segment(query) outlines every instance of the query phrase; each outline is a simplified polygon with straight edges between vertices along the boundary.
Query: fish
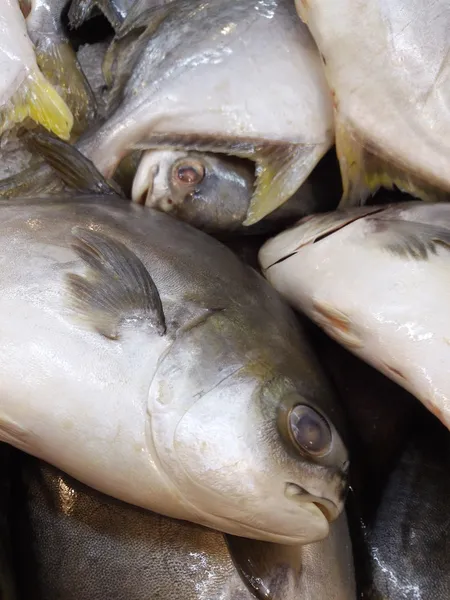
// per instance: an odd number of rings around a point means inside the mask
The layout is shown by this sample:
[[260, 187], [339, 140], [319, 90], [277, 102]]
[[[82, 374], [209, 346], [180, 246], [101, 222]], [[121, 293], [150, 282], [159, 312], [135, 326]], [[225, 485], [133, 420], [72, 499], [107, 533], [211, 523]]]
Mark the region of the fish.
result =
[[444, 426], [424, 411], [416, 423], [415, 430], [398, 458], [397, 464], [391, 473], [373, 522], [367, 523], [366, 538], [371, 561], [371, 580], [362, 591], [361, 598], [365, 600], [379, 600], [386, 598], [393, 600], [444, 600], [450, 596], [450, 576], [448, 568], [448, 558], [450, 551], [447, 508], [450, 489], [448, 477], [450, 450], [448, 432]]
[[343, 180], [342, 208], [363, 204], [379, 188], [397, 188], [423, 201], [450, 200], [450, 45], [448, 35], [450, 24], [450, 4], [445, 0], [435, 0], [430, 3], [423, 0], [370, 0], [356, 3], [352, 0], [296, 0], [297, 12], [310, 31], [321, 54], [325, 74], [333, 97], [336, 144]]
[[230, 4], [225, 0], [206, 3], [201, 0], [177, 0], [145, 11], [133, 6], [111, 44], [102, 67], [109, 87], [108, 117], [104, 123], [82, 139], [76, 147], [88, 157], [105, 177], [111, 178], [120, 161], [132, 150], [177, 150], [225, 154], [254, 161], [257, 177], [244, 225], [254, 224], [289, 199], [299, 188], [335, 141], [331, 99], [318, 52], [309, 31], [300, 21], [290, 0], [239, 0]]
[[324, 541], [309, 545], [286, 546], [230, 536], [183, 521], [168, 518], [118, 501], [94, 491], [47, 464], [21, 453], [16, 486], [16, 508], [13, 519], [13, 526], [18, 574], [22, 596], [42, 600], [102, 600], [106, 598], [125, 598], [135, 600], [148, 600], [152, 598], [198, 600], [250, 600], [261, 597], [276, 600], [324, 600], [355, 600], [354, 575], [350, 541], [344, 512], [332, 526], [329, 535]]
[[11, 458], [12, 448], [6, 445], [0, 443], [0, 598], [3, 600], [17, 600], [16, 576], [14, 569], [12, 542], [12, 534], [10, 522], [10, 518], [12, 499], [12, 494], [10, 478], [11, 468]]
[[[167, 149], [147, 151], [141, 156], [132, 181], [131, 197], [133, 201], [164, 211], [201, 229], [210, 233], [226, 232], [253, 233], [277, 227], [282, 223], [291, 223], [308, 214], [322, 210], [335, 208], [340, 200], [330, 189], [330, 185], [333, 181], [333, 163], [328, 156], [324, 157], [312, 173], [295, 194], [261, 221], [249, 227], [243, 226], [249, 207], [255, 184], [255, 174], [254, 163], [218, 154], [191, 152], [180, 150]], [[324, 185], [326, 176], [326, 190]]]
[[21, 0], [22, 9], [26, 15], [26, 25], [29, 36], [34, 46], [37, 63], [41, 71], [49, 82], [53, 85], [70, 109], [74, 121], [71, 133], [75, 136], [80, 135], [96, 119], [96, 101], [93, 93], [77, 59], [76, 54], [69, 41], [63, 29], [61, 15], [68, 0]]
[[391, 205], [358, 207], [307, 217], [294, 226], [266, 242], [260, 250], [258, 259], [265, 276], [289, 303], [307, 316], [340, 344], [370, 364], [416, 397], [446, 426], [450, 428], [450, 390], [447, 374], [450, 363], [450, 323], [447, 317], [446, 299], [448, 295], [447, 277], [450, 241], [450, 204], [411, 201]]
[[0, 314], [0, 363], [0, 440], [57, 467], [92, 488], [123, 501], [167, 516], [190, 521], [235, 535], [292, 545], [325, 539], [330, 525], [344, 509], [349, 459], [345, 444], [345, 421], [335, 397], [290, 308], [258, 273], [240, 262], [233, 252], [210, 236], [163, 213], [126, 201], [76, 148], [49, 135], [34, 134], [34, 144], [66, 181], [73, 181], [77, 194], [8, 200], [1, 203]]
[[0, 70], [2, 77], [0, 84], [0, 135], [16, 126], [28, 118], [64, 139], [69, 139], [73, 124], [73, 116], [68, 106], [55, 88], [46, 78], [40, 70], [37, 63], [33, 45], [28, 35], [25, 21], [17, 0], [3, 0], [0, 10]]

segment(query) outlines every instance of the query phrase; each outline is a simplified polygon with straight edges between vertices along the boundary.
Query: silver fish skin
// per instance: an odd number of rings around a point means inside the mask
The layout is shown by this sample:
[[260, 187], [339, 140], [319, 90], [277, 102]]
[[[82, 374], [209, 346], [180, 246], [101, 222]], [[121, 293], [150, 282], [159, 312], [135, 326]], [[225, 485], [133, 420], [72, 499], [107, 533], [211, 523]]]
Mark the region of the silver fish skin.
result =
[[75, 136], [80, 135], [94, 120], [96, 116], [96, 101], [93, 93], [77, 59], [76, 55], [63, 29], [61, 18], [63, 10], [67, 4], [67, 0], [22, 0], [21, 4], [23, 12], [27, 15], [26, 20], [27, 31], [34, 45], [37, 63], [45, 76], [56, 88], [71, 110], [74, 120], [74, 126], [71, 133]]
[[[167, 518], [117, 501], [94, 491], [46, 464], [22, 455], [22, 499], [15, 513], [15, 530], [16, 544], [19, 548], [19, 577], [24, 597], [32, 592], [34, 600], [95, 600], [127, 598], [131, 600], [176, 599], [182, 597], [188, 600], [251, 600], [258, 596], [258, 590], [247, 587], [248, 564], [252, 566], [252, 580], [260, 583], [262, 592], [267, 590], [272, 600], [323, 600], [323, 592], [332, 600], [354, 600], [351, 548], [344, 514], [331, 526], [330, 535], [322, 542], [304, 546], [284, 546], [229, 536], [185, 522]], [[22, 548], [32, 548], [28, 557], [21, 554]]]
[[258, 178], [244, 225], [253, 224], [282, 204], [295, 193], [333, 143], [334, 131], [331, 100], [317, 49], [308, 30], [296, 16], [291, 0], [241, 0], [231, 3], [227, 1], [178, 0], [152, 10], [129, 15], [116, 37], [105, 60], [104, 69], [111, 88], [110, 99], [111, 115], [99, 129], [84, 138], [78, 147], [88, 156], [106, 177], [111, 177], [122, 158], [133, 149], [168, 149], [221, 153], [253, 160], [256, 164]]
[[[68, 14], [70, 25], [74, 28], [80, 27], [84, 21], [88, 20], [96, 11], [100, 10], [105, 16], [114, 29], [119, 29], [126, 17], [128, 13], [137, 0], [72, 0]], [[151, 5], [160, 3], [164, 0], [146, 0], [146, 4]]]
[[[164, 214], [125, 201], [75, 148], [59, 140], [41, 141], [48, 162], [84, 193], [80, 196], [61, 195], [4, 201], [0, 206], [3, 215], [0, 234], [4, 247], [0, 277], [3, 286], [0, 307], [8, 317], [0, 325], [4, 358], [0, 373], [3, 395], [0, 414], [0, 439], [57, 467], [91, 487], [119, 499], [168, 516], [189, 520], [235, 535], [290, 544], [313, 542], [327, 537], [330, 522], [342, 513], [347, 487], [348, 455], [340, 434], [344, 426], [336, 400], [292, 312], [257, 272], [241, 263], [231, 250], [199, 231]], [[23, 376], [23, 363], [27, 363], [27, 377]]]
[[450, 45], [448, 33], [450, 26], [450, 5], [447, 0], [364, 0], [296, 0], [298, 13], [309, 28], [323, 57], [324, 68], [334, 101], [337, 152], [340, 160], [344, 190], [341, 207], [362, 204], [380, 187], [397, 187], [422, 200], [433, 201], [450, 199]]
[[448, 427], [450, 427], [450, 390], [447, 374], [450, 367], [450, 323], [447, 317], [448, 279], [450, 236], [450, 203], [407, 202], [388, 206], [368, 206], [308, 217], [267, 242], [260, 250], [259, 261], [268, 280], [294, 306], [306, 314], [340, 344], [376, 368], [415, 396]]

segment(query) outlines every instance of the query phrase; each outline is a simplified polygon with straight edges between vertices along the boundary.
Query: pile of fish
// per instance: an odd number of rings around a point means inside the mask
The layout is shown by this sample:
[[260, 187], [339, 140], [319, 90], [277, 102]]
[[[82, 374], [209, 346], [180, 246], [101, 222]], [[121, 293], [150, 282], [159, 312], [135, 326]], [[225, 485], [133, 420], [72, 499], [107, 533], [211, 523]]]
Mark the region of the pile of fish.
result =
[[446, 512], [450, 455], [450, 335], [448, 269], [450, 236], [450, 3], [418, 0], [179, 0], [0, 0], [0, 596], [1, 600], [447, 600], [450, 596], [450, 542]]

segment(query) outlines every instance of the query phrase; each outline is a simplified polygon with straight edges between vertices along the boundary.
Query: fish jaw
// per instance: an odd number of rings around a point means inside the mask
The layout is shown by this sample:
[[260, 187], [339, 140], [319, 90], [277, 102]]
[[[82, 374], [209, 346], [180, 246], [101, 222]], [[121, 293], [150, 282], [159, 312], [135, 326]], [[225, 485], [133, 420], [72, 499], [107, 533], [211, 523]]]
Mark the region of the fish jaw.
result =
[[[446, 300], [450, 292], [446, 283], [449, 257], [447, 249], [440, 249], [426, 261], [420, 262], [390, 254], [377, 245], [369, 215], [355, 220], [318, 241], [304, 244], [308, 234], [303, 234], [301, 223], [297, 228], [297, 243], [294, 243], [295, 229], [290, 231], [290, 245], [286, 245], [283, 234], [267, 242], [260, 252], [260, 259], [266, 278], [290, 303], [309, 317], [335, 340], [414, 395], [450, 429], [450, 391], [445, 374], [450, 363], [450, 331], [446, 314]], [[433, 205], [405, 206], [403, 218], [414, 220], [414, 215]], [[304, 225], [306, 230], [311, 229], [314, 217]]]

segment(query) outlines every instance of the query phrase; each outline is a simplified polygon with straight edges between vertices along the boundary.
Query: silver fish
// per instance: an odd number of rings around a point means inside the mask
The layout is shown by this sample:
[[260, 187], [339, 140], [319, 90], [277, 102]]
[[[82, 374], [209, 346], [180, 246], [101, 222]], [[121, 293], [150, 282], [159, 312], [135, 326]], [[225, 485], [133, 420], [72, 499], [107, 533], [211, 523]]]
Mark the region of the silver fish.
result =
[[58, 91], [69, 107], [74, 118], [73, 135], [80, 135], [96, 117], [96, 102], [87, 80], [79, 64], [75, 53], [63, 30], [61, 15], [68, 0], [21, 0], [22, 9], [27, 14], [26, 21], [27, 30], [35, 48], [37, 62], [42, 72]]
[[68, 181], [85, 181], [85, 195], [4, 201], [0, 206], [2, 217], [0, 225], [1, 254], [0, 335], [2, 398], [0, 409], [0, 439], [44, 460], [103, 493], [168, 516], [188, 520], [240, 536], [290, 544], [305, 543], [325, 538], [330, 524], [343, 510], [347, 484], [348, 455], [338, 430], [343, 428], [334, 396], [290, 309], [260, 275], [240, 262], [229, 249], [201, 232], [164, 214], [124, 201], [95, 170], [92, 164], [67, 143], [44, 137], [47, 156]]
[[223, 231], [240, 231], [244, 233], [258, 232], [276, 227], [280, 232], [282, 223], [292, 223], [310, 213], [335, 208], [339, 200], [338, 194], [333, 194], [333, 171], [332, 167], [336, 166], [336, 188], [339, 188], [339, 175], [337, 165], [331, 164], [328, 156], [322, 160], [310, 176], [293, 196], [264, 219], [250, 227], [241, 226], [246, 218], [255, 184], [254, 162], [213, 154], [166, 149], [145, 152], [141, 158], [133, 179], [131, 194], [133, 201], [164, 211], [199, 228], [212, 233]]
[[[68, 14], [70, 25], [74, 28], [80, 27], [82, 23], [90, 18], [96, 9], [101, 11], [106, 17], [114, 29], [119, 29], [136, 0], [72, 0]], [[163, 0], [146, 0], [146, 4], [151, 5], [156, 4]]]
[[381, 186], [389, 188], [395, 186], [423, 200], [450, 199], [450, 40], [450, 5], [448, 0], [368, 0], [361, 2], [350, 0], [296, 0], [297, 11], [309, 28], [322, 55], [326, 76], [333, 94], [336, 125], [336, 145], [342, 172], [344, 193], [341, 206], [361, 204]]
[[362, 207], [309, 217], [267, 242], [260, 250], [259, 259], [266, 277], [290, 303], [305, 313], [337, 341], [413, 394], [448, 427], [450, 427], [450, 387], [447, 374], [450, 367], [450, 322], [447, 316], [448, 280], [450, 237], [450, 203], [435, 203], [408, 202], [394, 205]]
[[295, 193], [333, 143], [334, 137], [331, 100], [317, 49], [307, 29], [297, 17], [291, 0], [249, 0], [205, 2], [201, 0], [179, 0], [143, 12], [133, 8], [117, 34], [105, 59], [104, 70], [111, 88], [110, 103], [111, 115], [100, 129], [83, 140], [78, 147], [88, 156], [105, 176], [111, 177], [121, 159], [133, 149], [179, 149], [198, 152], [216, 152], [253, 160], [256, 164], [257, 182], [244, 225], [253, 224], [282, 204]]
[[332, 525], [329, 536], [321, 542], [304, 546], [285, 546], [230, 536], [189, 523], [172, 519], [119, 502], [98, 493], [45, 464], [22, 454], [22, 480], [21, 501], [15, 512], [15, 543], [21, 548], [31, 548], [30, 554], [17, 561], [22, 596], [39, 600], [100, 600], [116, 598], [146, 600], [161, 598], [165, 600], [251, 600], [256, 596], [276, 600], [355, 600], [351, 547], [344, 514]]

